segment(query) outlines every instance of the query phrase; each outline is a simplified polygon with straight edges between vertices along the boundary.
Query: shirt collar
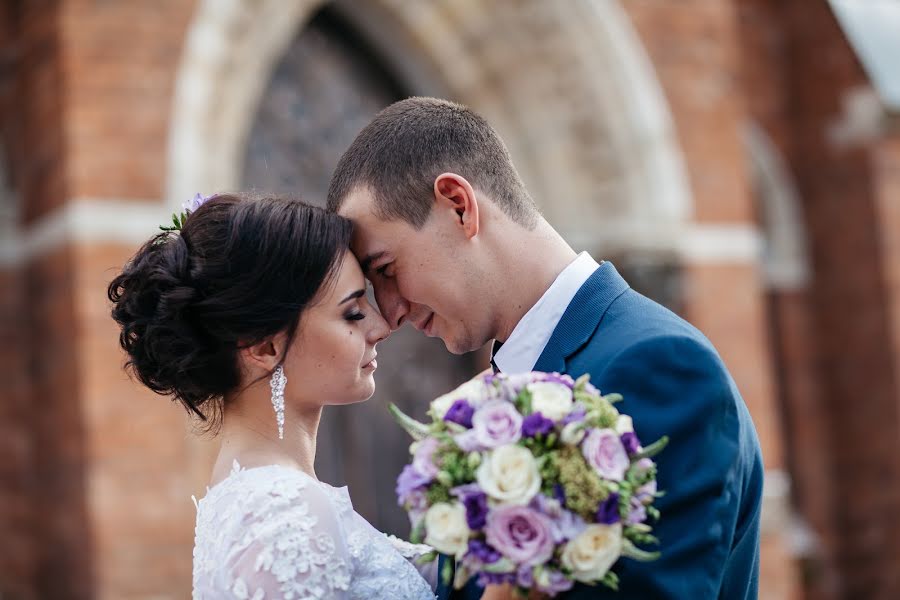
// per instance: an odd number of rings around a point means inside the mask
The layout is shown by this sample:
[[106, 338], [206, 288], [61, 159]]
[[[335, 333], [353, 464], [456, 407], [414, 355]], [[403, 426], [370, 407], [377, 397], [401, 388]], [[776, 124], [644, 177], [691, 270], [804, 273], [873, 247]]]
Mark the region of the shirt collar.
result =
[[508, 339], [496, 352], [493, 357], [493, 362], [501, 372], [509, 374], [531, 371], [543, 351], [566, 309], [578, 291], [600, 265], [586, 252], [582, 252], [577, 258], [564, 269], [537, 302], [522, 318], [513, 330]]

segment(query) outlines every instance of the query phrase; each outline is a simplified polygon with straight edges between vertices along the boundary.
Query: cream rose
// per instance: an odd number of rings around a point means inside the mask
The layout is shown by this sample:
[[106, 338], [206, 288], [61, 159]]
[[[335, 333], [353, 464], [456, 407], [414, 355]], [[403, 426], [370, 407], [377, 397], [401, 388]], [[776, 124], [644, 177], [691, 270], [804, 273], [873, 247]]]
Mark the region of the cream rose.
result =
[[526, 388], [532, 393], [532, 411], [541, 413], [544, 417], [556, 421], [560, 421], [571, 411], [573, 403], [572, 392], [567, 386], [558, 383], [548, 382], [538, 382], [529, 384]]
[[565, 444], [575, 446], [581, 443], [586, 435], [584, 423], [575, 421], [564, 426], [560, 435], [560, 440]]
[[620, 414], [617, 420], [615, 427], [616, 432], [621, 435], [622, 434], [634, 431], [632, 418], [628, 415]]
[[521, 505], [528, 504], [540, 488], [541, 480], [537, 464], [530, 451], [522, 447], [514, 445], [506, 445], [497, 448], [485, 456], [476, 473], [477, 482], [486, 493], [492, 498], [506, 504]]
[[436, 420], [442, 420], [453, 403], [459, 399], [465, 399], [472, 407], [477, 408], [487, 399], [487, 391], [485, 385], [480, 377], [466, 382], [454, 390], [437, 398], [431, 402], [430, 406], [432, 415]]
[[622, 547], [622, 529], [621, 522], [613, 525], [591, 524], [577, 537], [566, 545], [561, 556], [562, 564], [571, 570], [573, 579], [588, 583], [595, 582], [603, 577], [621, 555]]
[[458, 502], [452, 503], [436, 503], [425, 513], [425, 529], [426, 533], [425, 542], [440, 552], [453, 556], [460, 556], [466, 551], [470, 532], [466, 520], [465, 506]]

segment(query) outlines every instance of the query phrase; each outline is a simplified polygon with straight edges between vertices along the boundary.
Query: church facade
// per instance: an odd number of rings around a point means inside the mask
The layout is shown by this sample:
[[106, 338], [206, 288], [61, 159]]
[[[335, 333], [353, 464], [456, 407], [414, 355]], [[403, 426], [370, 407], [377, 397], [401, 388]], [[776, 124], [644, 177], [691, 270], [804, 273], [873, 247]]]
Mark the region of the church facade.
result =
[[[835, 1], [725, 0], [464, 1], [460, 0], [120, 0], [16, 0], [0, 5], [0, 414], [0, 598], [181, 598], [190, 592], [194, 503], [204, 492], [216, 440], [195, 436], [184, 412], [127, 378], [104, 287], [139, 244], [193, 194], [238, 189], [273, 190], [323, 204], [330, 172], [344, 148], [380, 108], [407, 95], [437, 95], [472, 106], [498, 128], [541, 211], [575, 248], [612, 261], [637, 290], [662, 302], [698, 326], [716, 344], [743, 394], [758, 429], [766, 466], [760, 598], [782, 599], [900, 598], [900, 455], [895, 448], [900, 435], [900, 108], [885, 93]], [[382, 346], [377, 396], [364, 406], [327, 412], [322, 426], [319, 475], [334, 484], [349, 484], [357, 509], [380, 528], [403, 535], [407, 524], [393, 497], [394, 478], [406, 456], [406, 441], [385, 412], [389, 400], [421, 416], [426, 402], [484, 367], [485, 354], [450, 357], [439, 344], [402, 329]]]

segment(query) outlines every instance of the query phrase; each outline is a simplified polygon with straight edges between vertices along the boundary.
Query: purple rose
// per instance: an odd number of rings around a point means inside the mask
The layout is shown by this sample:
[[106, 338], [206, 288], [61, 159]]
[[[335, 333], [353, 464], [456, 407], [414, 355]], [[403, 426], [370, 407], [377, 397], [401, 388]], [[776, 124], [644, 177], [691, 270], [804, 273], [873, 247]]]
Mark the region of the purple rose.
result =
[[582, 443], [582, 452], [588, 462], [597, 472], [601, 477], [614, 481], [621, 481], [630, 465], [629, 459], [625, 449], [617, 433], [610, 429], [592, 429]]
[[559, 571], [551, 569], [545, 569], [537, 581], [537, 589], [552, 596], [573, 588], [574, 582]]
[[496, 562], [501, 558], [501, 554], [495, 549], [485, 542], [477, 539], [473, 539], [468, 541], [468, 554], [475, 558], [483, 564], [490, 564]]
[[635, 454], [641, 450], [641, 445], [637, 435], [633, 432], [629, 431], [622, 434], [621, 437], [621, 441], [626, 450], [629, 455]]
[[517, 564], [534, 565], [544, 563], [552, 556], [554, 549], [552, 534], [552, 524], [546, 516], [526, 506], [507, 506], [498, 508], [488, 514], [485, 532], [488, 543]]
[[511, 403], [500, 400], [495, 400], [487, 403], [475, 412], [472, 421], [476, 440], [486, 448], [494, 448], [517, 442], [521, 436], [522, 417]]
[[601, 524], [612, 525], [620, 521], [619, 506], [619, 499], [620, 497], [618, 493], [612, 492], [599, 506], [596, 515], [596, 521]]
[[421, 474], [429, 478], [429, 481], [435, 477], [439, 471], [438, 467], [433, 460], [433, 454], [437, 449], [439, 444], [437, 440], [433, 438], [426, 438], [418, 442], [411, 465]]
[[453, 487], [449, 493], [461, 501], [466, 510], [467, 525], [473, 530], [478, 530], [483, 528], [485, 524], [488, 511], [487, 496], [476, 482]]
[[472, 418], [475, 411], [473, 407], [464, 399], [457, 399], [446, 412], [444, 416], [445, 421], [456, 423], [467, 428], [472, 428]]
[[398, 503], [402, 506], [413, 491], [427, 485], [431, 480], [431, 478], [423, 475], [419, 472], [411, 465], [406, 465], [398, 477], [396, 487], [396, 492], [398, 499]]
[[554, 422], [546, 418], [538, 411], [524, 418], [522, 425], [522, 434], [527, 437], [534, 437], [538, 435], [548, 435], [554, 428]]
[[469, 529], [476, 530], [482, 529], [485, 525], [488, 511], [487, 495], [483, 492], [466, 495], [462, 501], [466, 511], [466, 518]]

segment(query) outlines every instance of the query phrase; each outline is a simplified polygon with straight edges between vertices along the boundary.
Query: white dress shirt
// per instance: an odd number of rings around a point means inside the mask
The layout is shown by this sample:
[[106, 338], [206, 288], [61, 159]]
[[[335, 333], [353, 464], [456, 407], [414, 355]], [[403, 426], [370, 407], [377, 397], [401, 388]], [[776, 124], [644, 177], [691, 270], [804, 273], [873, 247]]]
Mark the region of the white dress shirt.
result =
[[564, 269], [538, 301], [520, 320], [505, 343], [496, 352], [493, 358], [494, 363], [501, 372], [508, 374], [532, 371], [566, 309], [578, 291], [600, 265], [586, 252], [582, 252], [577, 258]]

